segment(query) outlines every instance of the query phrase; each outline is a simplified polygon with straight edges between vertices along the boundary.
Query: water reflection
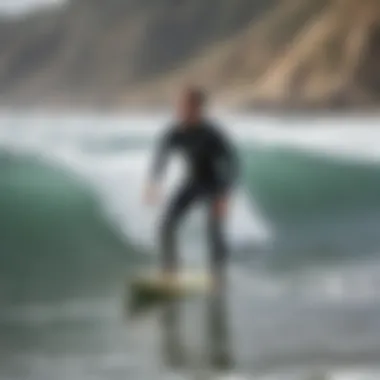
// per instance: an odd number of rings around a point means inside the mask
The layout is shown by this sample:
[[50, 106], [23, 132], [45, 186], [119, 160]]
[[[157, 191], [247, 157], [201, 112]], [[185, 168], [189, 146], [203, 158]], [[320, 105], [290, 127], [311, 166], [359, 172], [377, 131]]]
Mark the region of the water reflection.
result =
[[[199, 367], [206, 365], [209, 369], [221, 371], [231, 370], [233, 363], [230, 336], [229, 331], [228, 314], [225, 291], [212, 296], [206, 300], [207, 312], [207, 322], [206, 320], [207, 331], [205, 353], [201, 355], [203, 359], [203, 363], [199, 363]], [[186, 351], [184, 337], [182, 334], [184, 321], [181, 317], [181, 304], [178, 302], [169, 302], [165, 307], [162, 317], [163, 343], [163, 358], [166, 365], [170, 368], [175, 369], [187, 367], [194, 365], [194, 358]]]
[[228, 311], [226, 299], [226, 294], [223, 292], [210, 298], [208, 302], [208, 325], [210, 349], [209, 348], [210, 360], [210, 364], [216, 369], [226, 370], [232, 368], [232, 357], [228, 315]]

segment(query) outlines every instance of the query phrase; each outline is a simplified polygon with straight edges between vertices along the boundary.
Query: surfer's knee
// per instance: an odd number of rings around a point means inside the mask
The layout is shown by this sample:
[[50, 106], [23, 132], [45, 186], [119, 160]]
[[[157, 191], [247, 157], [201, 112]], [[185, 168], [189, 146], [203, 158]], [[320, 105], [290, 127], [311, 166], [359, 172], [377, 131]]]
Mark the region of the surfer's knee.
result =
[[209, 230], [209, 240], [212, 248], [211, 252], [213, 265], [218, 266], [223, 266], [227, 258], [227, 243], [222, 221], [214, 218], [210, 221]]
[[161, 229], [163, 233], [171, 233], [175, 230], [176, 230], [185, 212], [185, 209], [178, 204], [174, 204], [170, 206], [169, 206], [161, 221]]
[[160, 227], [161, 235], [165, 237], [169, 236], [175, 232], [178, 223], [178, 219], [175, 214], [169, 213], [161, 220]]

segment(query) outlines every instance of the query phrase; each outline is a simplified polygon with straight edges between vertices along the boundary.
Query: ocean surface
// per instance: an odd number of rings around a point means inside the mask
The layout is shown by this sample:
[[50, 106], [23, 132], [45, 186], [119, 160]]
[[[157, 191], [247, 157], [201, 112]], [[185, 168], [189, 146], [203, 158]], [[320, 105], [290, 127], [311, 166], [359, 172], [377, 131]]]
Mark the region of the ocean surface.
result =
[[[170, 117], [166, 115], [144, 116], [140, 115], [116, 116], [83, 115], [62, 116], [39, 113], [16, 114], [3, 111], [0, 118], [0, 380], [146, 380], [157, 379], [322, 380], [378, 380], [380, 376], [380, 159], [380, 119], [359, 117], [287, 118], [219, 115], [218, 119], [237, 144], [243, 174], [233, 200], [226, 232], [231, 250], [228, 291], [220, 299], [211, 301], [208, 297], [182, 301], [170, 307], [158, 306], [137, 317], [129, 311], [128, 280], [141, 270], [156, 266], [158, 258], [156, 227], [165, 201], [180, 179], [182, 162], [175, 156], [170, 166], [161, 207], [148, 207], [142, 202], [141, 193], [157, 137]], [[207, 244], [205, 240], [203, 211], [201, 206], [193, 211], [181, 230], [181, 258], [184, 266], [198, 269], [207, 267]]]

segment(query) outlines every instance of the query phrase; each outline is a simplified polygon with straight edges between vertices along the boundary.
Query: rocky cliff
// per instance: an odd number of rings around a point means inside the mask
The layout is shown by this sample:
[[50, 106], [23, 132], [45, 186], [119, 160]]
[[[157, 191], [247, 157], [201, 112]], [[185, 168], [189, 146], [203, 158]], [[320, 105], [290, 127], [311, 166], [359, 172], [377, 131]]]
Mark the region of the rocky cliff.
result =
[[376, 106], [380, 100], [380, 3], [375, 0], [142, 0], [73, 0], [64, 8], [35, 13], [18, 20], [0, 22], [0, 103], [40, 106], [92, 106], [165, 105], [178, 85], [187, 82], [205, 84], [215, 96], [216, 101], [229, 107], [344, 108]]

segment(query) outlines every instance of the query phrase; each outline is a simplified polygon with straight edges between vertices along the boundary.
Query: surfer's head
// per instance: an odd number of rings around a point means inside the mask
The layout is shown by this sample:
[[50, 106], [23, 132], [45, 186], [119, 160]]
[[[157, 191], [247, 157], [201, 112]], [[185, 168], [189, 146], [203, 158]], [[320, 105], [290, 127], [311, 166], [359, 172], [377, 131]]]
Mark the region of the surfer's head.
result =
[[180, 94], [178, 105], [178, 115], [180, 119], [184, 124], [189, 126], [195, 124], [200, 121], [203, 117], [204, 110], [207, 98], [204, 90], [198, 87], [194, 86], [188, 86], [183, 88]]

